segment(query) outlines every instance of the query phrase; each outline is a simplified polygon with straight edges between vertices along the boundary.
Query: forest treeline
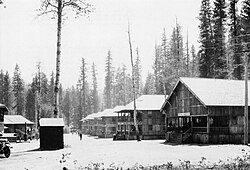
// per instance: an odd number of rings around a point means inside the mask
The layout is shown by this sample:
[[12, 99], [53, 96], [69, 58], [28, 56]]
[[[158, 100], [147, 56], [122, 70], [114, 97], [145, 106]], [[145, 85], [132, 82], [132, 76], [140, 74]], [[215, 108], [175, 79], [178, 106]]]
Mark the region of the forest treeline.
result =
[[[135, 51], [134, 74], [136, 93], [137, 97], [143, 94], [169, 94], [180, 76], [194, 77], [232, 79], [238, 79], [240, 80], [244, 78], [244, 55], [249, 55], [250, 39], [250, 0], [201, 0], [201, 7], [198, 16], [200, 22], [199, 26], [199, 49], [195, 49], [194, 45], [189, 43], [188, 34], [184, 35], [182, 28], [176, 18], [176, 23], [173, 27], [171, 34], [167, 36], [164, 27], [162, 33], [161, 42], [155, 44], [154, 62], [152, 64], [152, 71], [147, 74], [145, 81], [142, 81], [141, 71], [142, 73], [140, 50], [138, 46]], [[105, 70], [97, 70], [95, 63], [87, 63], [83, 57], [80, 62], [78, 80], [72, 87], [64, 89], [60, 84], [59, 93], [59, 116], [64, 118], [66, 125], [81, 129], [81, 124], [80, 120], [87, 115], [92, 113], [96, 113], [107, 108], [112, 108], [118, 105], [125, 105], [133, 100], [132, 87], [132, 71], [123, 65], [114, 68], [112, 52], [107, 50], [105, 65]], [[0, 70], [0, 102], [6, 105], [10, 110], [10, 114], [17, 114], [22, 115], [30, 120], [35, 122], [42, 117], [53, 117], [54, 98], [55, 78], [55, 74], [47, 75], [42, 71], [39, 63], [33, 77], [31, 82], [24, 82], [21, 73], [21, 68], [16, 64], [13, 75], [6, 71]], [[105, 71], [105, 80], [104, 89], [99, 89], [98, 78], [98, 71]]]

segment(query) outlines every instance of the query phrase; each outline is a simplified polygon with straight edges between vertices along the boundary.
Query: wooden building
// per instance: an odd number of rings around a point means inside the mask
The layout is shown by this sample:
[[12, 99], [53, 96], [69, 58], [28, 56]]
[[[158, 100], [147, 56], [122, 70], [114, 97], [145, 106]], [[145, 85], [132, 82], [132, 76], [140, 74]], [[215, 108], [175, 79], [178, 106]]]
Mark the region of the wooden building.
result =
[[119, 111], [124, 107], [122, 106], [116, 106], [115, 108], [111, 109], [107, 109], [102, 112], [98, 117], [97, 119], [98, 121], [97, 125], [98, 127], [98, 137], [103, 138], [112, 138], [113, 136], [117, 131], [117, 125], [118, 115], [117, 111]]
[[[160, 109], [164, 102], [167, 96], [161, 95], [143, 95], [136, 99], [137, 120], [139, 129], [139, 133], [141, 137], [141, 139], [163, 139], [165, 136], [165, 115], [160, 113]], [[122, 109], [118, 112], [118, 132], [124, 134], [126, 139], [136, 139], [135, 130], [133, 119], [134, 103], [133, 101], [127, 105]]]
[[35, 124], [21, 115], [4, 115], [4, 126], [8, 127], [6, 128], [5, 128], [4, 132], [7, 133], [17, 133], [21, 131], [23, 133], [27, 133], [27, 131], [31, 131], [32, 130], [32, 126]]
[[86, 116], [86, 117], [81, 120], [82, 122], [82, 133], [85, 134], [91, 135], [93, 136], [97, 136], [97, 119], [96, 119], [101, 112], [97, 112], [99, 113], [93, 113], [89, 115]]
[[55, 150], [64, 148], [63, 131], [64, 123], [62, 118], [41, 118], [40, 121], [40, 149], [45, 150]]
[[166, 141], [174, 143], [217, 143], [243, 143], [244, 135], [244, 104], [245, 100], [244, 89], [244, 81], [234, 80], [209, 79], [207, 78], [180, 78], [171, 93], [166, 100], [161, 109], [161, 110], [166, 116]]

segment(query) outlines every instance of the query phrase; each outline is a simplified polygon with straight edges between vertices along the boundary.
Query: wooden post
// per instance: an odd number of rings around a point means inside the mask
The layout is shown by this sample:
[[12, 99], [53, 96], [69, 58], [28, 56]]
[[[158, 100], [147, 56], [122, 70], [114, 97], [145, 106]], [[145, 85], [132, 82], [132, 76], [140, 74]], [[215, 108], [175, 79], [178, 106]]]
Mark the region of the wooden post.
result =
[[207, 141], [209, 144], [209, 140], [210, 128], [210, 118], [207, 114], [207, 129], [208, 141]]
[[[246, 145], [248, 145], [248, 53], [246, 52], [244, 52], [245, 58], [245, 102], [244, 117], [244, 143]], [[245, 47], [246, 49], [246, 46]]]

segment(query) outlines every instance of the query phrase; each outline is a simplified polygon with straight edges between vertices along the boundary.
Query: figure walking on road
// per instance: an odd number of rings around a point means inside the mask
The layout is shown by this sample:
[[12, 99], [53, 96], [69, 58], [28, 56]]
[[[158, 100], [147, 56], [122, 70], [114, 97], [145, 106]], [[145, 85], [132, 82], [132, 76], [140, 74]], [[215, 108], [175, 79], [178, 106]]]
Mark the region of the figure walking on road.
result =
[[81, 132], [79, 133], [80, 139], [81, 141], [82, 139], [82, 133]]

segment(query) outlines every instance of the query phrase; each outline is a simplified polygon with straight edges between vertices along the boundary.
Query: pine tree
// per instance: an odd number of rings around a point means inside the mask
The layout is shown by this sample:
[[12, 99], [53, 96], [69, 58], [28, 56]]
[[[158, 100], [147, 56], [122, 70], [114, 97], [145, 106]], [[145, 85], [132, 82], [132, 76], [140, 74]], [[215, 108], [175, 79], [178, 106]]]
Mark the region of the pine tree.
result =
[[32, 88], [29, 88], [27, 92], [26, 98], [25, 111], [26, 109], [25, 117], [29, 120], [35, 122], [35, 114], [36, 110], [34, 109], [36, 109], [35, 104], [35, 94]]
[[[161, 47], [159, 45], [155, 44], [155, 55], [153, 69], [154, 71], [154, 75], [155, 79], [154, 84], [157, 94], [163, 94], [162, 77], [161, 78], [162, 68], [162, 64], [161, 51]], [[163, 43], [165, 40], [165, 33], [163, 34], [164, 38], [163, 36]]]
[[240, 23], [240, 17], [238, 13], [238, 9], [237, 6], [238, 0], [230, 0], [229, 3], [229, 9], [228, 14], [229, 22], [228, 27], [229, 25], [229, 38], [228, 61], [229, 73], [229, 77], [233, 77], [236, 79], [240, 80], [244, 77], [242, 77], [244, 70], [242, 63], [243, 63], [241, 56], [242, 56], [241, 52], [239, 51], [242, 51], [240, 44], [240, 40], [238, 36], [240, 35], [241, 24]]
[[137, 46], [136, 51], [136, 55], [137, 55], [134, 67], [135, 81], [135, 92], [137, 97], [136, 98], [140, 96], [142, 93], [142, 81], [141, 74], [142, 70], [141, 66], [141, 62], [139, 54], [139, 50]]
[[[242, 33], [241, 40], [244, 47], [245, 45], [247, 49], [250, 49], [250, 42], [249, 44], [250, 40], [249, 41], [250, 37], [250, 4], [249, 0], [244, 0], [242, 3], [241, 18], [242, 30], [241, 35]], [[249, 55], [250, 57], [250, 54]]]
[[70, 95], [69, 89], [67, 89], [66, 92], [65, 96], [62, 103], [63, 104], [62, 111], [65, 118], [65, 123], [69, 128], [70, 123], [70, 119], [71, 113], [70, 115], [71, 110], [71, 106]]
[[70, 117], [71, 123], [69, 124], [73, 127], [71, 128], [77, 129], [78, 127], [79, 121], [78, 117], [79, 113], [78, 115], [79, 107], [78, 109], [79, 105], [79, 100], [78, 93], [78, 89], [76, 89], [73, 85], [70, 91], [70, 98], [72, 111], [70, 112], [72, 113]]
[[4, 80], [4, 72], [1, 68], [0, 75], [0, 103], [4, 103], [4, 99], [3, 101], [4, 97], [4, 90], [3, 92], [4, 88], [3, 90]]
[[108, 54], [106, 60], [105, 72], [106, 74], [105, 79], [104, 96], [105, 108], [111, 108], [112, 106], [112, 98], [111, 93], [113, 90], [113, 76], [114, 78], [113, 74], [112, 59], [110, 50], [109, 49]]
[[54, 107], [55, 105], [54, 112], [54, 117], [58, 117], [59, 102], [58, 104], [59, 92], [59, 84], [60, 70], [61, 50], [61, 42], [62, 24], [63, 20], [67, 19], [66, 15], [68, 11], [75, 12], [75, 17], [80, 16], [83, 14], [86, 15], [90, 13], [92, 9], [90, 4], [86, 2], [84, 2], [80, 0], [67, 1], [61, 0], [53, 1], [55, 0], [42, 0], [41, 2], [40, 13], [40, 17], [41, 15], [54, 14], [53, 18], [57, 18], [57, 42], [56, 63], [56, 72], [54, 93], [55, 95], [55, 100]]
[[154, 75], [152, 73], [148, 73], [148, 76], [147, 74], [145, 85], [143, 90], [143, 94], [146, 95], [152, 95], [156, 93], [156, 92], [154, 84]]
[[213, 22], [213, 26], [214, 50], [214, 54], [212, 58], [213, 65], [214, 71], [214, 77], [217, 78], [226, 78], [227, 76], [227, 63], [226, 52], [225, 39], [226, 27], [225, 29], [226, 21], [226, 5], [225, 0], [215, 0], [214, 3], [213, 15], [212, 18]]
[[[245, 35], [246, 34], [250, 34], [250, 1], [248, 0], [244, 0], [242, 4], [242, 6], [241, 17], [244, 30]], [[248, 38], [250, 37], [248, 36], [247, 36]]]
[[212, 18], [212, 14], [211, 9], [210, 0], [202, 0], [201, 5], [201, 7], [199, 17], [200, 23], [199, 27], [200, 31], [200, 42], [201, 44], [199, 54], [200, 54], [199, 67], [200, 77], [210, 78], [208, 77], [214, 77], [213, 65], [212, 60], [212, 56], [214, 55], [213, 38], [212, 21], [211, 23]]
[[93, 62], [92, 67], [92, 90], [91, 94], [92, 98], [92, 102], [91, 102], [93, 106], [93, 112], [96, 113], [99, 111], [99, 101], [98, 90], [97, 85], [98, 87], [97, 80], [97, 75], [96, 66]]
[[86, 107], [87, 101], [87, 82], [87, 73], [86, 75], [87, 70], [86, 63], [84, 58], [82, 58], [82, 60], [80, 70], [80, 77], [78, 83], [79, 87], [78, 91], [79, 101], [78, 110], [78, 114], [77, 118], [78, 126], [79, 130], [81, 130], [81, 120], [82, 118], [87, 116], [87, 105]]
[[191, 69], [190, 76], [193, 77], [198, 77], [199, 73], [199, 67], [198, 69], [199, 65], [198, 66], [199, 62], [199, 59], [197, 55], [196, 54], [195, 48], [193, 44], [191, 48], [191, 49], [190, 53], [191, 51], [191, 60], [190, 65]]
[[48, 104], [49, 100], [49, 96], [48, 95], [49, 92], [48, 81], [47, 77], [45, 73], [41, 72], [40, 75], [40, 84], [41, 88], [40, 86], [41, 101], [43, 104]]
[[54, 98], [55, 94], [54, 96], [54, 87], [55, 83], [54, 85], [55, 82], [54, 77], [54, 73], [52, 72], [50, 79], [49, 85], [48, 89], [49, 87], [48, 92], [48, 96], [50, 105], [53, 106], [55, 98], [54, 100]]
[[13, 78], [12, 83], [14, 98], [14, 101], [15, 105], [13, 107], [15, 114], [22, 115], [24, 115], [24, 105], [25, 107], [24, 98], [24, 82], [22, 78], [21, 77], [21, 73], [19, 69], [19, 66], [16, 64]]
[[[176, 25], [173, 29], [169, 44], [170, 52], [170, 58], [168, 61], [167, 69], [170, 71], [166, 78], [168, 81], [170, 89], [172, 89], [172, 88], [179, 78], [179, 77], [184, 76], [185, 76], [185, 65], [184, 52], [183, 41], [183, 37], [181, 33], [181, 27], [176, 21]], [[170, 91], [168, 88], [168, 92], [170, 92]]]
[[11, 105], [12, 101], [11, 103], [12, 99], [11, 86], [11, 81], [9, 75], [9, 74], [7, 71], [5, 75], [4, 74], [3, 87], [3, 104], [10, 109], [12, 108], [12, 103]]

